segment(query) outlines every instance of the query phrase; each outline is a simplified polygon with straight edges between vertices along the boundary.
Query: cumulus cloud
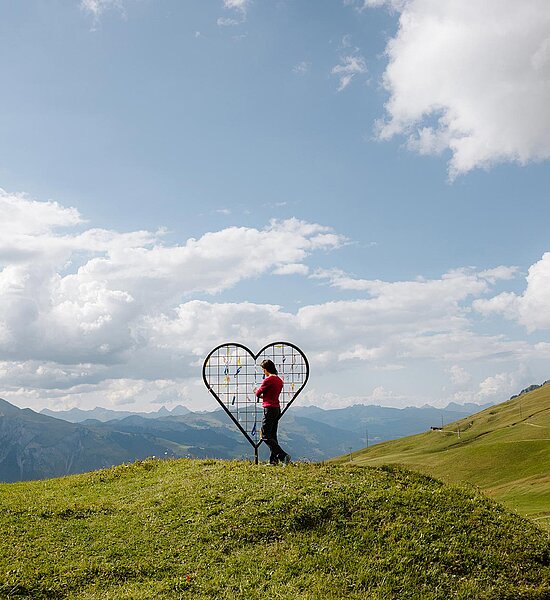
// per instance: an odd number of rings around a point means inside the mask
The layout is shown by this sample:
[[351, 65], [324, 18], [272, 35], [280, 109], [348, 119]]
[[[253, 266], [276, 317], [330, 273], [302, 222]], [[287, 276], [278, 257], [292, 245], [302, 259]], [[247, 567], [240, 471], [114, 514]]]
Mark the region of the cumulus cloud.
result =
[[241, 24], [242, 21], [227, 17], [219, 17], [217, 20], [217, 25], [221, 27], [226, 27], [235, 26]]
[[124, 4], [124, 0], [81, 0], [80, 5], [81, 10], [93, 17], [94, 26], [92, 30], [99, 24], [101, 17], [106, 11], [116, 9], [124, 16], [125, 15]]
[[504, 372], [485, 378], [479, 385], [479, 389], [476, 396], [479, 401], [484, 401], [498, 399], [506, 399], [515, 393], [517, 393], [520, 386], [520, 382], [522, 373], [518, 372], [511, 372], [513, 373]]
[[479, 298], [472, 304], [476, 310], [484, 315], [499, 314], [508, 319], [516, 321], [531, 331], [550, 329], [550, 251], [543, 255], [541, 259], [529, 268], [526, 280], [526, 290], [521, 294], [510, 292], [504, 292], [491, 298]]
[[488, 277], [469, 269], [452, 270], [442, 275], [441, 279], [428, 280], [420, 278], [414, 281], [405, 281], [389, 282], [378, 280], [369, 280], [356, 278], [339, 269], [325, 270], [318, 268], [311, 277], [327, 280], [330, 286], [343, 290], [364, 291], [386, 305], [388, 309], [394, 310], [401, 306], [414, 302], [420, 309], [427, 308], [432, 313], [432, 307], [428, 302], [435, 303], [440, 307], [455, 306], [470, 295], [476, 296], [488, 290]]
[[[344, 245], [348, 240], [325, 226], [295, 219], [273, 220], [263, 227], [227, 227], [178, 244], [165, 244], [162, 230], [120, 232], [90, 227], [76, 209], [1, 191], [0, 209], [5, 217], [0, 226], [0, 395], [10, 400], [64, 406], [95, 406], [105, 400], [114, 406], [139, 399], [141, 410], [162, 398], [176, 398], [183, 387], [200, 398], [200, 368], [205, 354], [220, 342], [234, 340], [256, 349], [276, 339], [288, 339], [304, 347], [317, 371], [354, 377], [364, 368], [382, 378], [402, 374], [413, 364], [424, 364], [448, 373], [455, 384], [474, 386], [480, 381], [465, 382], [467, 363], [492, 365], [517, 364], [550, 356], [550, 344], [511, 340], [502, 335], [483, 335], [475, 331], [471, 316], [473, 306], [488, 313], [499, 301], [511, 314], [550, 323], [546, 299], [550, 277], [550, 253], [530, 269], [526, 294], [489, 297], [494, 283], [516, 276], [515, 268], [502, 266], [480, 271], [465, 269], [451, 271], [438, 278], [391, 282], [356, 278], [340, 270], [319, 269], [309, 276], [309, 257]], [[324, 289], [352, 295], [353, 299], [325, 301], [303, 306], [296, 311], [278, 305], [223, 301], [222, 293], [243, 281], [287, 275], [304, 276], [303, 285], [329, 284]], [[371, 388], [395, 389], [388, 379]], [[384, 402], [405, 401], [389, 394]], [[487, 393], [491, 386], [487, 383], [479, 393]], [[496, 375], [493, 366], [484, 377]]]
[[517, 276], [519, 272], [519, 268], [514, 266], [506, 266], [502, 265], [497, 267], [479, 272], [479, 276], [484, 279], [493, 284], [498, 281], [509, 280], [513, 279]]
[[342, 91], [349, 86], [353, 79], [358, 75], [367, 73], [367, 68], [365, 60], [357, 51], [342, 57], [339, 64], [333, 67], [330, 74], [339, 78], [338, 92]]
[[523, 165], [530, 161], [547, 160], [550, 156], [550, 112], [546, 109], [550, 103], [550, 6], [546, 0], [530, 0], [522, 3], [512, 0], [488, 0], [484, 2], [466, 2], [462, 0], [366, 0], [363, 7], [386, 6], [400, 13], [398, 32], [388, 43], [386, 51], [388, 62], [382, 81], [390, 97], [386, 104], [386, 118], [379, 123], [377, 131], [381, 140], [405, 135], [409, 147], [423, 154], [438, 154], [445, 150], [450, 151], [449, 174], [451, 179], [475, 168], [488, 168], [497, 163], [514, 162]]
[[250, 0], [223, 0], [225, 8], [238, 10], [245, 13], [247, 9], [250, 4]]
[[78, 212], [75, 208], [66, 208], [53, 201], [45, 202], [39, 202], [29, 198], [23, 194], [10, 194], [0, 188], [0, 210], [2, 217], [0, 224], [0, 237], [5, 240], [6, 236], [15, 233], [21, 235], [44, 234], [57, 228], [73, 226], [82, 223], [82, 219]]
[[99, 229], [74, 230], [84, 222], [75, 209], [66, 209], [52, 202], [43, 203], [3, 192], [0, 196], [0, 209], [5, 210], [0, 248], [0, 350], [7, 359], [104, 363], [125, 360], [124, 355], [140, 347], [139, 326], [144, 318], [173, 308], [183, 297], [198, 293], [216, 294], [244, 280], [274, 271], [281, 273], [303, 273], [307, 268], [302, 262], [313, 252], [338, 247], [345, 240], [326, 227], [293, 219], [271, 222], [263, 229], [232, 227], [191, 239], [180, 245], [165, 245], [162, 240], [162, 232], [137, 232], [121, 233]]
[[247, 11], [251, 3], [251, 0], [223, 0], [223, 5], [225, 9], [233, 11], [233, 14], [236, 14], [238, 18], [226, 17], [221, 17], [217, 19], [217, 25], [221, 27], [229, 27], [238, 25], [243, 23], [246, 21]]
[[293, 275], [297, 274], [304, 275], [308, 275], [309, 269], [307, 265], [299, 263], [289, 263], [276, 268], [273, 272], [274, 274], [281, 275]]
[[452, 383], [456, 386], [463, 386], [467, 384], [471, 381], [471, 376], [465, 369], [458, 365], [452, 365], [448, 370]]
[[292, 68], [292, 72], [298, 75], [304, 75], [309, 72], [311, 65], [312, 64], [306, 61], [301, 61]]
[[55, 410], [67, 410], [74, 408], [92, 409], [97, 406], [107, 407], [122, 410], [156, 410], [155, 405], [161, 404], [166, 405], [183, 404], [191, 408], [198, 409], [202, 407], [188, 393], [189, 389], [187, 385], [181, 381], [160, 379], [154, 380], [121, 377], [114, 379], [100, 379], [92, 383], [82, 383], [69, 386], [63, 385], [59, 387], [51, 386], [31, 387], [27, 378], [25, 386], [2, 389], [2, 394], [12, 402], [25, 406], [33, 405], [37, 408], [49, 408]]
[[534, 348], [525, 342], [510, 341], [501, 336], [488, 336], [475, 333], [468, 318], [469, 308], [461, 304], [463, 300], [486, 289], [474, 276], [465, 276], [458, 278], [436, 280], [419, 285], [415, 282], [376, 282], [376, 290], [370, 298], [326, 302], [302, 307], [296, 312], [290, 312], [276, 305], [246, 303], [216, 303], [194, 300], [181, 304], [173, 313], [155, 317], [144, 327], [149, 334], [147, 346], [155, 354], [164, 348], [201, 357], [222, 338], [230, 336], [252, 347], [258, 347], [275, 339], [291, 339], [307, 348], [313, 364], [324, 371], [337, 371], [356, 363], [363, 363], [374, 370], [403, 368], [412, 361], [432, 361], [453, 364], [468, 361], [504, 362], [525, 360], [543, 350], [548, 356], [548, 349]]

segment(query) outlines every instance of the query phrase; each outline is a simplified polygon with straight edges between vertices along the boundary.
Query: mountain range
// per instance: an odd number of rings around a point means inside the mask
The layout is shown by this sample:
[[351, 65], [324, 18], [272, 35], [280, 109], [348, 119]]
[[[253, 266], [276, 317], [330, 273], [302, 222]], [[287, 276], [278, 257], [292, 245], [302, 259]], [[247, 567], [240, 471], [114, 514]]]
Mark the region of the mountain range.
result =
[[98, 407], [91, 410], [83, 410], [78, 408], [74, 408], [64, 411], [53, 411], [49, 409], [42, 409], [40, 413], [70, 422], [77, 423], [90, 419], [92, 419], [104, 422], [112, 420], [120, 420], [130, 416], [139, 416], [145, 418], [151, 419], [168, 416], [179, 416], [187, 414], [192, 411], [181, 405], [177, 405], [171, 411], [163, 405], [158, 411], [148, 412], [119, 411]]
[[[149, 457], [250, 458], [254, 455], [251, 447], [222, 410], [195, 413], [180, 405], [171, 411], [164, 408], [152, 413], [133, 413], [126, 411], [114, 411], [99, 407], [91, 411], [77, 409], [61, 412], [44, 410], [38, 413], [30, 409], [21, 409], [0, 398], [0, 482], [47, 478], [93, 470]], [[443, 410], [429, 406], [400, 409], [368, 405], [356, 405], [347, 408], [326, 410], [316, 407], [293, 407], [281, 421], [279, 438], [283, 447], [288, 448], [295, 460], [322, 461], [341, 454], [356, 451], [368, 445], [417, 433], [483, 409], [478, 405], [450, 405]], [[268, 451], [261, 445], [260, 460], [266, 460]]]

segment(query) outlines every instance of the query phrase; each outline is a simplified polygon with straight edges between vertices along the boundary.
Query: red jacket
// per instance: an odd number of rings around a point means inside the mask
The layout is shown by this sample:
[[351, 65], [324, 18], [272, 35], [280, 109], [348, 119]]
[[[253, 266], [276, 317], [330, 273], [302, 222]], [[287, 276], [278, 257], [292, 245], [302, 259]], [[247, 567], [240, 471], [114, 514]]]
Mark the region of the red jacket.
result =
[[271, 407], [280, 408], [279, 397], [283, 387], [283, 380], [276, 375], [270, 375], [265, 378], [260, 386], [255, 393], [257, 397], [263, 398], [262, 407]]

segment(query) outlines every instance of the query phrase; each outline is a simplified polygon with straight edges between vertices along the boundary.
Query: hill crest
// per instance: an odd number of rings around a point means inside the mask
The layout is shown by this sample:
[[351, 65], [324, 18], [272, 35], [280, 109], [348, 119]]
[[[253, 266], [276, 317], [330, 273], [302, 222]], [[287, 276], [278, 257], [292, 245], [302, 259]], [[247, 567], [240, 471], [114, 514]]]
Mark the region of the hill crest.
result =
[[296, 465], [285, 468], [257, 467], [247, 462], [182, 460], [147, 461], [45, 482], [27, 482], [0, 486], [0, 596], [133, 600], [187, 598], [302, 598], [312, 600], [330, 595], [335, 600], [383, 599], [424, 600], [519, 598], [544, 600], [550, 592], [550, 541], [532, 524], [512, 514], [474, 490], [448, 485], [419, 474], [396, 468], [347, 468], [323, 465]]
[[[382, 443], [354, 454], [354, 463], [365, 465], [399, 464], [451, 482], [468, 482], [479, 486], [490, 495], [506, 503], [509, 507], [538, 520], [541, 525], [550, 526], [550, 385], [543, 385], [509, 400], [453, 422], [441, 429]], [[334, 462], [344, 462], [346, 458], [342, 457]]]

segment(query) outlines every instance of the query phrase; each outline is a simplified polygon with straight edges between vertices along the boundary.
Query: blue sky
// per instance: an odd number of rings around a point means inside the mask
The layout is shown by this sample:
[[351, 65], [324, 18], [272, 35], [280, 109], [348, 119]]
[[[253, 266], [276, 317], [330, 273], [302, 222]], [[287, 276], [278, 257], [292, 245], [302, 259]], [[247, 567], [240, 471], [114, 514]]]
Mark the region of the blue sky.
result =
[[469, 2], [454, 0], [184, 0], [32, 0], [4, 5], [0, 25], [0, 63], [5, 84], [0, 100], [0, 233], [0, 396], [21, 406], [59, 408], [104, 406], [147, 409], [184, 403], [195, 409], [211, 407], [200, 378], [200, 360], [213, 346], [231, 339], [255, 348], [281, 337], [300, 345], [312, 360], [312, 380], [302, 401], [328, 407], [363, 402], [396, 406], [501, 401], [528, 384], [549, 379], [550, 257], [548, 253], [550, 123], [550, 9], [544, 0]]

